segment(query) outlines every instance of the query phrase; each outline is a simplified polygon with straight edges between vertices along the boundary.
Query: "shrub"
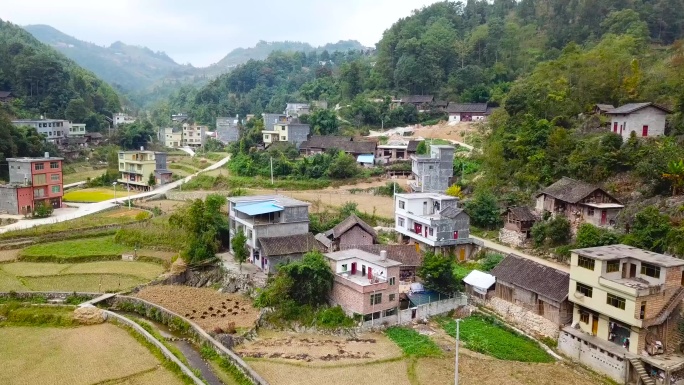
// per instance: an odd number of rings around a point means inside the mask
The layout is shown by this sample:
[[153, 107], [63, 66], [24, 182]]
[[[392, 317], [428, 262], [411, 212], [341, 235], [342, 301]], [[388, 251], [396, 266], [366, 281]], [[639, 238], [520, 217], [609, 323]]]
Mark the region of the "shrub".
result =
[[317, 326], [327, 328], [349, 327], [353, 327], [355, 325], [355, 321], [351, 318], [346, 315], [343, 310], [340, 306], [334, 306], [336, 307], [327, 308], [320, 310], [316, 316], [316, 322]]
[[46, 218], [52, 215], [52, 214], [54, 210], [52, 206], [48, 203], [47, 202], [43, 202], [43, 203], [36, 205], [34, 209], [33, 216], [33, 217], [38, 218]]
[[483, 260], [481, 262], [481, 269], [487, 272], [490, 271], [498, 265], [504, 258], [504, 256], [500, 254], [492, 253], [491, 254], [487, 254]]
[[531, 236], [535, 247], [542, 247], [545, 242], [547, 234], [547, 226], [546, 222], [537, 222], [532, 226], [531, 231]]
[[548, 222], [548, 225], [546, 235], [553, 245], [562, 245], [566, 244], [570, 241], [571, 237], [571, 226], [569, 220], [565, 217], [560, 215], [556, 215], [553, 219]]
[[137, 214], [136, 213], [135, 219], [138, 221], [142, 221], [148, 219], [150, 215], [148, 212], [142, 211]]

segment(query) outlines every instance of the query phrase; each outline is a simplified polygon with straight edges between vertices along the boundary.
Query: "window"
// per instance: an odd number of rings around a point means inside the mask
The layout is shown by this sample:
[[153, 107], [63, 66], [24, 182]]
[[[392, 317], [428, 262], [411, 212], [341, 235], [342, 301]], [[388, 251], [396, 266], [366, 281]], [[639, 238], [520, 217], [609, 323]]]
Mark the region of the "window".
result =
[[588, 208], [587, 213], [588, 216], [593, 217], [595, 214], [595, 209], [593, 208]]
[[646, 304], [646, 303], [644, 300], [642, 303], [641, 301], [640, 312], [639, 319], [642, 320], [645, 318]]
[[34, 169], [37, 170], [43, 170], [44, 168], [44, 164], [42, 163], [37, 163], [34, 165]]
[[54, 181], [59, 181], [60, 179], [60, 178], [59, 174], [51, 174], [51, 180]]
[[624, 310], [625, 308], [625, 299], [614, 295], [609, 293], [607, 295], [607, 304], [620, 309]]
[[55, 186], [51, 186], [51, 189], [52, 193], [59, 193], [61, 189], [59, 185], [53, 185]]
[[270, 135], [269, 134], [265, 134], [264, 138], [267, 140], [270, 139]]
[[47, 182], [46, 176], [45, 174], [41, 174], [39, 175], [34, 175], [33, 178], [33, 184], [37, 186], [46, 184]]
[[340, 267], [342, 267], [342, 271], [345, 272], [347, 271], [347, 267], [348, 265], [346, 264], [344, 264]]
[[434, 168], [431, 164], [428, 168], [430, 170], [432, 170]]
[[398, 218], [398, 221], [399, 227], [405, 227], [405, 223], [404, 218]]
[[655, 278], [660, 278], [660, 267], [658, 266], [653, 265], [645, 263], [641, 263], [641, 274]]
[[587, 324], [589, 323], [589, 313], [583, 312], [581, 313], [580, 314], [580, 322]]
[[578, 256], [578, 266], [581, 267], [591, 270], [594, 270], [595, 264], [595, 260], [581, 256]]
[[119, 153], [119, 159], [123, 159], [124, 158], [124, 154], [123, 153]]
[[396, 308], [391, 308], [393, 309], [388, 309], [383, 312], [384, 313], [384, 317], [392, 316], [396, 314]]
[[593, 288], [589, 286], [582, 284], [578, 282], [577, 284], [576, 282], [576, 291], [581, 293], [585, 296], [591, 298], [593, 293]]
[[389, 277], [389, 285], [395, 285], [395, 277], [391, 277], [390, 279]]
[[398, 201], [399, 203], [399, 208], [401, 209], [405, 209], [405, 201], [400, 200]]
[[431, 227], [429, 228], [428, 229], [429, 236], [434, 236], [434, 229]]
[[395, 296], [397, 295], [394, 294], [389, 294], [389, 302], [391, 302], [395, 300]]
[[620, 262], [619, 260], [616, 260], [612, 261], [608, 261], [606, 267], [606, 273], [617, 272], [620, 270]]
[[370, 299], [370, 304], [373, 305], [380, 304], [382, 301], [382, 294], [380, 293], [376, 293], [378, 294], [371, 294]]
[[282, 131], [285, 131], [285, 127], [283, 125], [281, 128]]
[[51, 169], [55, 169], [59, 168], [59, 162], [50, 162], [50, 167]]

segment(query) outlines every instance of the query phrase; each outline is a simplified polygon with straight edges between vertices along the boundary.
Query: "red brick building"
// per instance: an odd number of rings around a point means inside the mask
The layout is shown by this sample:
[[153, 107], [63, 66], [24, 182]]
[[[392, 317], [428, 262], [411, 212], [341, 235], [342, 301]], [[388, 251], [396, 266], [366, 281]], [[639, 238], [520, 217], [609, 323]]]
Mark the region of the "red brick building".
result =
[[63, 191], [62, 158], [52, 157], [47, 154], [42, 158], [8, 158], [9, 172], [9, 185], [4, 185], [0, 192], [0, 211], [5, 211], [11, 214], [28, 214], [34, 211], [37, 204], [48, 204], [55, 208], [60, 208], [62, 204]]

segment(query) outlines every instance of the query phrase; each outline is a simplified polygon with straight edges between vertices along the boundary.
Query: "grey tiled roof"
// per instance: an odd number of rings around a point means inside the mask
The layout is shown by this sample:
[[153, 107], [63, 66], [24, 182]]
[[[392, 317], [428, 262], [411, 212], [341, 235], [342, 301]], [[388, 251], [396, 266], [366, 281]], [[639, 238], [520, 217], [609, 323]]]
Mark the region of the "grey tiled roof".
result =
[[561, 271], [515, 255], [510, 254], [489, 273], [496, 277], [497, 281], [502, 281], [520, 287], [556, 301], [561, 302], [568, 297], [570, 274]]
[[651, 102], [645, 103], [629, 103], [611, 110], [606, 113], [611, 114], [628, 114], [650, 106], [657, 108], [668, 113], [673, 113], [670, 109]]
[[450, 113], [486, 113], [488, 108], [487, 103], [449, 103], [446, 110]]
[[306, 141], [302, 142], [299, 149], [314, 148], [327, 148], [338, 147], [339, 143], [344, 142], [348, 142], [352, 141], [352, 138], [348, 136], [329, 136], [313, 135]]
[[421, 141], [419, 140], [410, 140], [408, 143], [407, 148], [407, 152], [415, 152], [417, 151], [417, 147]]
[[306, 253], [310, 251], [323, 251], [323, 249], [319, 242], [315, 239], [314, 235], [310, 233], [302, 234], [275, 237], [264, 237], [258, 239], [262, 255], [267, 257]]
[[402, 98], [401, 100], [403, 104], [404, 103], [421, 104], [426, 103], [430, 103], [433, 101], [434, 97], [433, 95], [411, 95], [403, 97]]
[[0, 98], [6, 98], [11, 96], [11, 92], [9, 91], [0, 91]]
[[358, 225], [375, 239], [377, 235], [374, 229], [369, 225], [357, 216], [354, 214], [353, 213], [331, 230], [332, 232], [333, 238], [339, 238], [343, 234], [352, 228], [356, 225]]
[[506, 212], [510, 212], [517, 220], [524, 221], [536, 221], [537, 219], [536, 215], [532, 211], [529, 207], [523, 206], [519, 207], [511, 207], [506, 210]]
[[568, 203], [576, 203], [588, 196], [596, 190], [600, 190], [605, 194], [611, 197], [617, 202], [620, 202], [598, 187], [585, 182], [566, 177], [564, 177], [541, 191], [537, 196], [544, 194]]

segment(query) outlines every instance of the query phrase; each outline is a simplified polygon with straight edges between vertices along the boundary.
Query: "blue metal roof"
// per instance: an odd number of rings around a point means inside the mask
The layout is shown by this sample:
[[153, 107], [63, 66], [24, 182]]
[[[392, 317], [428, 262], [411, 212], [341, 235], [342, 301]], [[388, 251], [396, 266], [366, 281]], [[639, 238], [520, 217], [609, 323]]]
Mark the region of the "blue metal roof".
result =
[[357, 157], [357, 162], [360, 163], [374, 163], [374, 155], [372, 154], [362, 154]]
[[235, 210], [239, 211], [243, 213], [251, 216], [269, 213], [283, 211], [283, 207], [278, 206], [273, 202], [260, 202], [256, 203], [247, 203], [235, 206]]

